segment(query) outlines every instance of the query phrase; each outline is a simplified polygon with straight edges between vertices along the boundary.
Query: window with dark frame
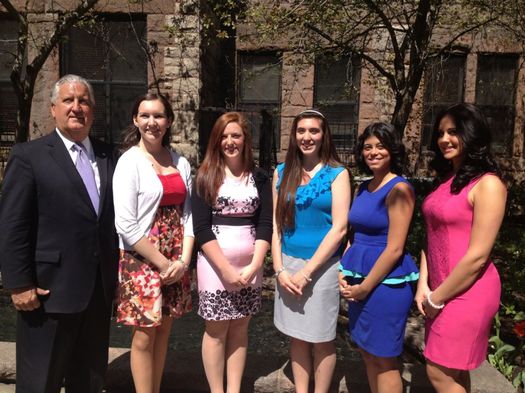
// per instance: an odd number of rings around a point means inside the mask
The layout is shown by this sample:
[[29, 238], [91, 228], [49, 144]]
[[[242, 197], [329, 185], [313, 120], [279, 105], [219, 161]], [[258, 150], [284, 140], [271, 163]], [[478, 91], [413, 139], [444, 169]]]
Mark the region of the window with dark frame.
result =
[[336, 148], [342, 160], [349, 163], [353, 156], [353, 151], [357, 136], [359, 116], [359, 95], [361, 71], [359, 59], [347, 56], [335, 58], [329, 55], [316, 58], [315, 69], [314, 94], [314, 107], [322, 111], [328, 120]]
[[17, 110], [18, 110], [18, 103], [16, 95], [10, 79], [11, 70], [15, 59], [14, 54], [16, 53], [18, 36], [18, 22], [0, 17], [0, 162], [6, 162], [10, 151], [15, 142]]
[[485, 54], [478, 55], [477, 68], [476, 95], [476, 103], [487, 118], [492, 134], [492, 147], [495, 153], [510, 153], [513, 139], [515, 112], [515, 96], [517, 79], [518, 63], [519, 55], [497, 54]]
[[423, 106], [423, 123], [421, 139], [421, 146], [427, 149], [430, 145], [433, 126], [436, 117], [441, 111], [454, 104], [463, 102], [464, 98], [465, 69], [466, 55], [462, 54], [446, 54], [435, 58], [430, 61], [425, 74], [425, 82]]
[[277, 53], [237, 52], [238, 62], [237, 107], [247, 118], [251, 126], [254, 148], [258, 150], [265, 141], [261, 141], [261, 130], [263, 137], [267, 129], [273, 129], [272, 143], [275, 149], [280, 150], [280, 118], [279, 114], [281, 101], [281, 59]]
[[100, 16], [100, 22], [84, 28], [72, 28], [67, 41], [63, 44], [61, 54], [61, 74], [77, 74], [89, 80], [94, 88], [96, 104], [95, 109], [95, 119], [91, 132], [93, 136], [109, 143], [118, 143], [121, 139], [121, 132], [131, 123], [131, 111], [133, 103], [138, 96], [146, 93], [148, 89], [147, 82], [147, 57], [145, 51], [147, 47], [147, 28], [145, 15], [114, 14]]

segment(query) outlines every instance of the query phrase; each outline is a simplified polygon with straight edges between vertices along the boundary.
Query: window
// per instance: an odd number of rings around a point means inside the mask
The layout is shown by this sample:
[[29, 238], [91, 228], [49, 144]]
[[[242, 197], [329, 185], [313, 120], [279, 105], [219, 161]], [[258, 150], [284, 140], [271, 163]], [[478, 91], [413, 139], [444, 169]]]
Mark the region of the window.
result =
[[328, 55], [317, 59], [315, 64], [314, 107], [322, 111], [328, 120], [336, 148], [342, 160], [347, 162], [351, 160], [357, 136], [358, 122], [360, 76], [360, 59], [348, 57], [335, 58]]
[[145, 54], [146, 42], [146, 20], [143, 15], [130, 17], [130, 15], [101, 16], [101, 21], [89, 27], [83, 28], [73, 28], [70, 33], [69, 38], [62, 48], [61, 74], [77, 74], [86, 78], [92, 83], [95, 93], [96, 106], [95, 111], [95, 120], [91, 131], [92, 135], [109, 143], [119, 142], [122, 130], [126, 128], [131, 122], [131, 109], [136, 97], [147, 92], [147, 58]]
[[478, 55], [478, 61], [476, 91], [476, 103], [487, 118], [492, 134], [492, 146], [495, 152], [500, 153], [508, 153], [512, 144], [514, 126], [515, 108], [515, 95], [517, 78], [518, 62], [518, 56], [512, 55], [501, 55]]
[[5, 162], [9, 156], [10, 149], [15, 142], [15, 134], [18, 103], [10, 78], [11, 69], [14, 63], [14, 57], [13, 55], [16, 51], [16, 47], [18, 35], [18, 24], [14, 21], [10, 20], [0, 19], [0, 162]]
[[240, 85], [239, 99], [241, 104], [262, 105], [266, 104], [273, 105], [278, 105], [280, 101], [280, 89], [281, 69], [280, 60], [277, 55], [271, 54], [251, 54], [239, 53], [240, 69], [239, 79]]
[[466, 55], [448, 54], [443, 56], [433, 58], [429, 63], [426, 73], [423, 107], [423, 123], [421, 141], [422, 147], [428, 147], [430, 144], [433, 126], [436, 116], [443, 110], [456, 103], [463, 102], [464, 90], [465, 69]]
[[[273, 53], [249, 53], [239, 52], [238, 57], [238, 109], [244, 113], [251, 125], [254, 145], [256, 149], [265, 148], [269, 151], [280, 149], [280, 122], [279, 113], [281, 97], [281, 66], [280, 57]], [[274, 131], [270, 138], [264, 138], [270, 130]]]

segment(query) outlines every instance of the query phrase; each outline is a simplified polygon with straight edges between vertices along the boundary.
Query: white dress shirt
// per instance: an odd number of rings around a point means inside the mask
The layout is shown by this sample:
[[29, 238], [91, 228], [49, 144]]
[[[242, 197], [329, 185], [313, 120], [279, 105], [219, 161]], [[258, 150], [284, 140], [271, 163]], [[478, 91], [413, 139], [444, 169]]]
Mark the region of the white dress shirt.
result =
[[[93, 169], [94, 173], [95, 180], [96, 186], [100, 196], [100, 177], [97, 163], [95, 157], [94, 151], [91, 143], [89, 137], [87, 137], [81, 142], [86, 149], [88, 159]], [[75, 143], [67, 138], [62, 134], [58, 128], [56, 128], [57, 133], [63, 142], [74, 164], [76, 165], [78, 155], [78, 151], [74, 147]]]

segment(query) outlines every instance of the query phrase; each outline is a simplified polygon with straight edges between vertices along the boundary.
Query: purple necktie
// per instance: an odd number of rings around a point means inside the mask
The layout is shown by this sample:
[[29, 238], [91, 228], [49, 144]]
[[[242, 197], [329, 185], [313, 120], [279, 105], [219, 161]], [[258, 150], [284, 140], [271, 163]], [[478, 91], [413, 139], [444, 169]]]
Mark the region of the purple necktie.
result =
[[95, 180], [94, 170], [91, 165], [87, 156], [87, 151], [84, 145], [80, 142], [75, 142], [75, 144], [73, 147], [77, 153], [77, 158], [75, 166], [83, 181], [88, 192], [93, 206], [98, 216], [99, 202], [99, 195]]

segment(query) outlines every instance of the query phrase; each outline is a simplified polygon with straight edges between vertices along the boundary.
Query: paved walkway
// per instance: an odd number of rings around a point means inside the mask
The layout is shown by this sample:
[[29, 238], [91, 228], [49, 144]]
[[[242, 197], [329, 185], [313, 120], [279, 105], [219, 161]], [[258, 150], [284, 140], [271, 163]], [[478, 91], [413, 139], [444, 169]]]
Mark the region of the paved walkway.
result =
[[[254, 317], [250, 325], [250, 342], [246, 368], [243, 380], [242, 393], [293, 393], [292, 376], [287, 353], [288, 343], [286, 337], [276, 330], [273, 325], [272, 302], [265, 298], [261, 312]], [[203, 328], [202, 320], [194, 312], [176, 321], [172, 330], [173, 339], [170, 344], [163, 381], [162, 393], [200, 393], [207, 392], [208, 388], [201, 360], [200, 344]], [[369, 393], [365, 369], [358, 353], [344, 338], [347, 322], [341, 317], [336, 342], [338, 359], [332, 387], [331, 393]], [[421, 352], [423, 340], [423, 322], [421, 318], [410, 317], [407, 326], [405, 340], [405, 352], [402, 357], [404, 393], [433, 393], [426, 375]], [[129, 393], [134, 392], [129, 363], [129, 348], [110, 348], [110, 354], [106, 393]], [[472, 374], [472, 393], [515, 393], [516, 391], [502, 375], [486, 362]], [[11, 342], [0, 342], [0, 393], [13, 393], [15, 376], [15, 344]], [[114, 327], [112, 334], [114, 345], [129, 346], [129, 329]]]
[[[258, 348], [263, 353], [249, 353], [242, 388], [243, 393], [292, 393], [291, 371], [288, 359], [280, 353], [272, 350], [272, 343], [268, 343], [267, 348]], [[207, 385], [202, 365], [200, 351], [182, 352], [169, 351], [164, 376], [162, 393], [200, 393], [209, 391]], [[403, 380], [405, 387], [404, 393], [433, 393], [426, 376], [424, 366], [419, 360], [418, 346], [421, 342], [420, 321], [413, 319], [408, 324], [406, 341], [407, 349], [403, 355]], [[369, 393], [365, 370], [354, 348], [347, 345], [344, 347], [338, 346], [338, 360], [331, 393]], [[129, 348], [111, 348], [106, 393], [129, 393], [134, 392], [129, 364]], [[480, 368], [472, 373], [472, 393], [515, 393], [516, 391], [506, 379], [486, 362]], [[14, 381], [15, 377], [15, 343], [0, 342], [0, 381]], [[14, 384], [0, 384], [0, 393], [14, 393]]]

